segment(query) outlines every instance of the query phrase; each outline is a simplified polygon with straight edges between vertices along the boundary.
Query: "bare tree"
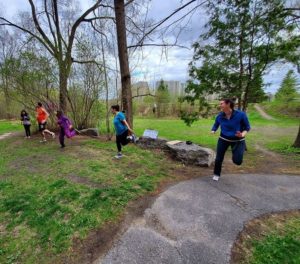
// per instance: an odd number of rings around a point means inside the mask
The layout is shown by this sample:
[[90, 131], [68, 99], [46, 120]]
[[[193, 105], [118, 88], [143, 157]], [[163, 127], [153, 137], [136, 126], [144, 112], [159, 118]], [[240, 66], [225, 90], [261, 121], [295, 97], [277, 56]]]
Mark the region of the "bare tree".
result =
[[106, 7], [101, 4], [101, 0], [96, 1], [93, 6], [92, 6], [80, 15], [72, 22], [66, 23], [64, 28], [62, 20], [61, 3], [56, 0], [44, 0], [41, 7], [37, 7], [33, 0], [28, 0], [31, 10], [31, 18], [34, 24], [30, 25], [23, 25], [20, 23], [14, 22], [9, 20], [4, 17], [0, 17], [0, 25], [14, 27], [24, 32], [39, 42], [49, 53], [54, 58], [55, 58], [58, 65], [59, 75], [59, 97], [60, 107], [63, 111], [67, 111], [67, 90], [68, 80], [73, 62], [72, 55], [72, 51], [74, 44], [76, 33], [81, 23], [86, 22], [89, 15], [96, 9], [102, 6]]

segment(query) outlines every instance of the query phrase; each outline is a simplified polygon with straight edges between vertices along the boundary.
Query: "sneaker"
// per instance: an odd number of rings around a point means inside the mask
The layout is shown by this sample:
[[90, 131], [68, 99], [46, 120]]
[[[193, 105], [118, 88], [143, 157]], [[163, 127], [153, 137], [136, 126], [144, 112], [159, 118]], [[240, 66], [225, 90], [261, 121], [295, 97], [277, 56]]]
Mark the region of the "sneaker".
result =
[[45, 139], [42, 140], [40, 140], [40, 143], [44, 143], [48, 141]]
[[215, 181], [219, 181], [220, 176], [216, 175], [214, 175], [212, 179]]
[[52, 134], [51, 134], [53, 139], [55, 139], [55, 133], [53, 131]]
[[137, 138], [135, 134], [133, 134], [132, 137], [132, 142], [135, 143], [138, 141], [138, 136]]
[[114, 157], [114, 158], [119, 159], [123, 158], [122, 157], [122, 155], [123, 154], [119, 153], [115, 156]]

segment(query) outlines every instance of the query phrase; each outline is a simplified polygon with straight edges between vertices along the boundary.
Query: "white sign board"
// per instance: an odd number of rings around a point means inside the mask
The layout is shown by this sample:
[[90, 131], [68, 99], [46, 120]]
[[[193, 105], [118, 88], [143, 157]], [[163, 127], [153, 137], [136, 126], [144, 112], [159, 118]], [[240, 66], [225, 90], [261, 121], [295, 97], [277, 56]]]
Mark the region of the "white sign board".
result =
[[154, 130], [146, 129], [143, 134], [143, 137], [149, 137], [147, 138], [157, 139], [158, 135], [158, 131]]

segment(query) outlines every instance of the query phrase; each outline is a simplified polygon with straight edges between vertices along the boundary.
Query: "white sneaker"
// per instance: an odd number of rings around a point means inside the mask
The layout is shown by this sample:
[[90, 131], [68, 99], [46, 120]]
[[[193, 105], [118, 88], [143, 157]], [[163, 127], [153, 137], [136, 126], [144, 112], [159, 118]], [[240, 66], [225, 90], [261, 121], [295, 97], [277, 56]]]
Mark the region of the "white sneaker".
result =
[[114, 158], [119, 159], [123, 158], [122, 157], [122, 155], [123, 154], [119, 153], [115, 156], [114, 157]]
[[220, 176], [216, 175], [214, 175], [212, 179], [215, 181], [219, 181]]
[[45, 139], [44, 139], [40, 141], [40, 143], [44, 143], [48, 141]]

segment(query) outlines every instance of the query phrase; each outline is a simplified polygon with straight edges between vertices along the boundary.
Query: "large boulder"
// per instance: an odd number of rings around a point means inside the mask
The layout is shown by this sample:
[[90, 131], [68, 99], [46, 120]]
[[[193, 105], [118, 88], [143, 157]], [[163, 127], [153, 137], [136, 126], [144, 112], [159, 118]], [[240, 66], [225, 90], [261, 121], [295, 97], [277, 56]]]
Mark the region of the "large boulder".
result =
[[138, 145], [143, 148], [150, 149], [156, 149], [167, 150], [167, 144], [166, 146], [167, 141], [166, 139], [158, 138], [154, 139], [149, 137], [140, 137], [138, 141], [137, 140], [137, 145]]
[[166, 143], [168, 150], [170, 154], [174, 159], [178, 160], [187, 165], [194, 165], [204, 167], [208, 167], [214, 162], [215, 156], [215, 152], [211, 149], [202, 147], [198, 145], [191, 143], [193, 144], [186, 144], [186, 142], [179, 142], [174, 144], [172, 141]]
[[80, 135], [84, 135], [92, 137], [98, 137], [99, 135], [99, 130], [96, 128], [89, 128], [85, 129], [78, 131]]

